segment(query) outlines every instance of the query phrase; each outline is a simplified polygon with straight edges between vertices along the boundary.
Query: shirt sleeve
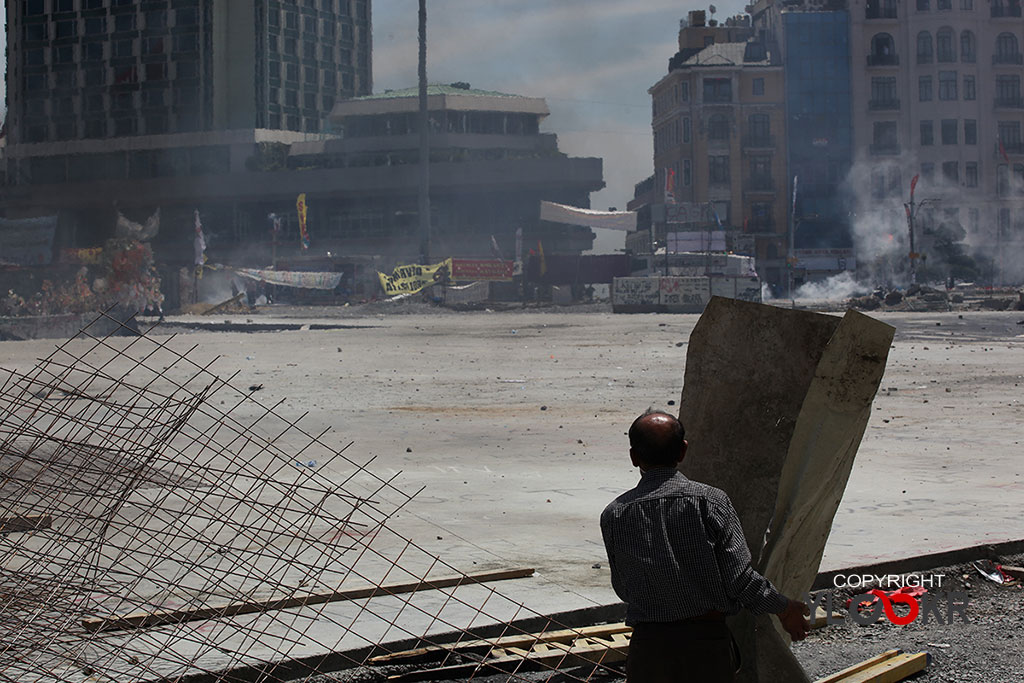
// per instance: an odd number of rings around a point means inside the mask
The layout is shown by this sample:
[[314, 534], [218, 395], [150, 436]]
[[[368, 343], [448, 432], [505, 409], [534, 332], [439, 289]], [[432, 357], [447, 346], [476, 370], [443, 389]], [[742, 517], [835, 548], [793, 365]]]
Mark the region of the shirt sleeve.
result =
[[750, 563], [751, 558], [737, 513], [728, 498], [723, 496], [724, 500], [714, 502], [709, 518], [712, 528], [717, 527], [718, 537], [714, 549], [727, 596], [755, 614], [778, 613], [782, 612], [788, 603], [788, 599], [780, 593], [769, 580], [753, 569]]
[[624, 583], [619, 575], [614, 549], [614, 541], [613, 520], [611, 515], [607, 509], [602, 514], [600, 520], [600, 525], [609, 565], [612, 585], [613, 589], [618, 597], [626, 603], [629, 604], [628, 594]]

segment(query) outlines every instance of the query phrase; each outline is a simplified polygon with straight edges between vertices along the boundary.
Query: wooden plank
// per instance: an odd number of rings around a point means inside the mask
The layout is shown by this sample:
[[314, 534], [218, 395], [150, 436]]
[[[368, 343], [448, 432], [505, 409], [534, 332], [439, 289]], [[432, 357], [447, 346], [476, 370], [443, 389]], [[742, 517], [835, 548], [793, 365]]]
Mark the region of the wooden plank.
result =
[[444, 588], [527, 577], [534, 575], [534, 568], [517, 569], [425, 580], [421, 581], [318, 593], [293, 594], [256, 601], [240, 602], [186, 609], [139, 612], [118, 616], [89, 618], [82, 621], [83, 627], [88, 631], [133, 629], [219, 618], [333, 602], [409, 593], [423, 590]]
[[631, 628], [620, 622], [612, 624], [571, 629], [554, 630], [541, 633], [524, 634], [469, 641], [447, 645], [433, 646], [373, 657], [368, 662], [372, 664], [413, 663], [409, 660], [424, 660], [432, 655], [439, 657], [449, 652], [460, 653], [476, 650], [486, 650], [491, 648], [514, 647], [531, 647], [538, 643], [546, 643], [561, 642], [570, 643], [578, 638], [591, 636], [602, 637], [631, 633]]
[[202, 313], [202, 315], [210, 315], [240, 300], [246, 293], [243, 291], [224, 301], [211, 307]]
[[530, 652], [525, 655], [519, 654], [484, 659], [480, 662], [417, 670], [390, 676], [387, 680], [405, 683], [440, 679], [457, 680], [463, 677], [468, 677], [479, 671], [486, 673], [490, 671], [524, 671], [562, 667], [573, 667], [588, 663], [597, 663], [606, 664], [626, 660], [629, 645], [611, 648], [604, 644], [592, 646], [561, 648], [566, 647], [561, 643], [551, 643], [560, 646], [558, 650], [541, 652]]
[[842, 683], [895, 683], [902, 680], [915, 673], [922, 671], [929, 665], [929, 655], [925, 652], [913, 654], [904, 653], [877, 664], [869, 668], [856, 673], [842, 681]]
[[18, 516], [0, 519], [0, 533], [27, 532], [44, 529], [48, 529], [52, 527], [52, 517], [49, 515], [29, 515], [25, 516]]
[[886, 651], [879, 655], [851, 666], [833, 674], [817, 680], [815, 683], [845, 683], [849, 676], [882, 662], [897, 656], [902, 652], [897, 649]]

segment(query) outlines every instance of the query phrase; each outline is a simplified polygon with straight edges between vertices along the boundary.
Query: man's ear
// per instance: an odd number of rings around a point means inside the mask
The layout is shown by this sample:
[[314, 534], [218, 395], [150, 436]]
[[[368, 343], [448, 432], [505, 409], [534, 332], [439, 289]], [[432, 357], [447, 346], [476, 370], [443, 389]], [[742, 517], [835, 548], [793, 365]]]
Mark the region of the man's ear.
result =
[[688, 444], [687, 440], [683, 440], [681, 449], [678, 461], [677, 460], [677, 465], [681, 463], [684, 459], [686, 455]]
[[632, 465], [635, 467], [639, 467], [641, 466], [636, 454], [633, 448], [629, 448], [629, 453]]

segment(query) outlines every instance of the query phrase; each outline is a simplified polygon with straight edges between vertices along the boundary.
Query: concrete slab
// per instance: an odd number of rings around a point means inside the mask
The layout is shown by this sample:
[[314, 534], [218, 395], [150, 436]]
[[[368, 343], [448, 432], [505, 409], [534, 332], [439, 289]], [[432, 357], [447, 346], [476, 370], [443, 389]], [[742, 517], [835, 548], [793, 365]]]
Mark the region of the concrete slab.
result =
[[[538, 568], [537, 578], [501, 584], [501, 594], [544, 613], [614, 602], [596, 518], [605, 504], [637, 479], [627, 457], [626, 427], [649, 404], [673, 411], [680, 395], [686, 343], [698, 316], [594, 313], [434, 313], [346, 318], [365, 329], [299, 330], [257, 334], [234, 332], [188, 332], [169, 342], [185, 348], [200, 343], [197, 358], [221, 357], [212, 367], [226, 376], [238, 371], [237, 386], [265, 385], [258, 395], [267, 404], [284, 398], [283, 413], [294, 418], [309, 410], [304, 422], [311, 432], [331, 426], [336, 443], [355, 442], [349, 452], [360, 459], [377, 458], [373, 466], [381, 475], [403, 472], [397, 482], [410, 490], [427, 487], [395, 520], [394, 526], [465, 572], [523, 565]], [[876, 316], [898, 328], [887, 372], [825, 551], [823, 570], [989, 542], [1024, 538], [1024, 484], [1019, 460], [1024, 433], [1024, 339], [1018, 313], [906, 314]], [[0, 366], [25, 368], [46, 351], [40, 342], [0, 343]], [[430, 625], [410, 615], [402, 628], [422, 631]], [[338, 324], [338, 319], [309, 317], [302, 323]], [[314, 467], [329, 474], [337, 468], [317, 462]], [[222, 316], [244, 324], [247, 316]]]

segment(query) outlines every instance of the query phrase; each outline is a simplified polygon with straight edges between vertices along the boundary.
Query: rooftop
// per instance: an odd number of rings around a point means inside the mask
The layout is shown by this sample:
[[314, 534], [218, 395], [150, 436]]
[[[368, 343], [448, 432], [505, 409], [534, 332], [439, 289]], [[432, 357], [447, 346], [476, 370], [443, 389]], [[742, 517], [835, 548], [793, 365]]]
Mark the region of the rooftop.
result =
[[[448, 85], [432, 84], [427, 86], [428, 110], [469, 111], [532, 114], [542, 117], [550, 113], [544, 99], [471, 88], [468, 83], [456, 83]], [[356, 116], [414, 112], [418, 110], [418, 87], [384, 91], [385, 92], [339, 101], [330, 115], [334, 123], [348, 116]]]

